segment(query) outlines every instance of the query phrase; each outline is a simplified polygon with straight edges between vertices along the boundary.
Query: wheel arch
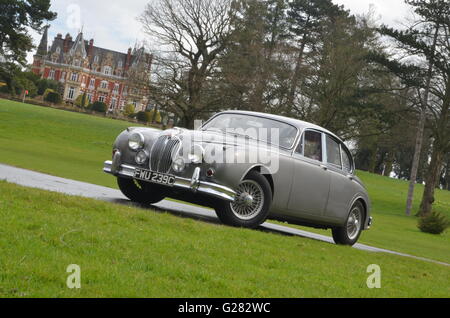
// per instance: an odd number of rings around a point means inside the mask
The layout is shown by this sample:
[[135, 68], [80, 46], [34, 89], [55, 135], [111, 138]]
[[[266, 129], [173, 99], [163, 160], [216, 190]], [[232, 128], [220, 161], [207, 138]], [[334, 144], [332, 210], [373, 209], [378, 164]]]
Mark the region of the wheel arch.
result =
[[241, 181], [245, 180], [245, 179], [248, 175], [250, 172], [255, 171], [259, 173], [266, 178], [271, 188], [272, 194], [272, 198], [273, 198], [275, 194], [275, 190], [273, 177], [271, 172], [265, 167], [261, 165], [256, 165], [247, 170], [243, 177], [242, 177]]
[[364, 229], [367, 229], [367, 225], [370, 217], [368, 209], [368, 204], [365, 199], [361, 196], [358, 196], [353, 202], [351, 206], [352, 207], [358, 202], [362, 204], [364, 211]]

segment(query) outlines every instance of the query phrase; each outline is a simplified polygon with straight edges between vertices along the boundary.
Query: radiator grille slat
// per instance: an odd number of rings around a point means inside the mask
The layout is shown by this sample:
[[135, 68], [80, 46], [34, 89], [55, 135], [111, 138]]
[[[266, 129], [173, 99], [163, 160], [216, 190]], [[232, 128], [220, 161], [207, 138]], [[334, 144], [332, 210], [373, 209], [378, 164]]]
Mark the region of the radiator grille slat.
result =
[[152, 148], [150, 155], [150, 169], [157, 172], [164, 173], [168, 173], [172, 165], [172, 161], [174, 153], [178, 148], [179, 143], [180, 143], [179, 139], [172, 139], [168, 136], [161, 136], [155, 143]]

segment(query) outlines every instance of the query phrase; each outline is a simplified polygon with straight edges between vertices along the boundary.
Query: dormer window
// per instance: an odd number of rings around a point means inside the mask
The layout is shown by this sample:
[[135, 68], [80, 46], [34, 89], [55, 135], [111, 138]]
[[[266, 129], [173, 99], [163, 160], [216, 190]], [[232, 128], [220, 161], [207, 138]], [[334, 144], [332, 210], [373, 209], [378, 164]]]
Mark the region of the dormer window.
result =
[[59, 47], [56, 48], [56, 53], [59, 54], [60, 54], [61, 50], [61, 48]]
[[99, 61], [99, 56], [95, 56], [94, 59], [94, 63], [98, 63]]

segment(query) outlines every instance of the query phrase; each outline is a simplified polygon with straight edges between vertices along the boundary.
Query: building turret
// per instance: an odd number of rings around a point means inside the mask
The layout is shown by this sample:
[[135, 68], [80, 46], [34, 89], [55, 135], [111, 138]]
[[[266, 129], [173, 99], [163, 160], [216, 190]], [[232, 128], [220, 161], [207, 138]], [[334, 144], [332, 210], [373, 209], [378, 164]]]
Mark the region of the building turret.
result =
[[47, 55], [48, 53], [48, 30], [49, 26], [48, 25], [44, 27], [44, 32], [39, 45], [37, 51], [36, 55], [39, 56], [43, 57]]

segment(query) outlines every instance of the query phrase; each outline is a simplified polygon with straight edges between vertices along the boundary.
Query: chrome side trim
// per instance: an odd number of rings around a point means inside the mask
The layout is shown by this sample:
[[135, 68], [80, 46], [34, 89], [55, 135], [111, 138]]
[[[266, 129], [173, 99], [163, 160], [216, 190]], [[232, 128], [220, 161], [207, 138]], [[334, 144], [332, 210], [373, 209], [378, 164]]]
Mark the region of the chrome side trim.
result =
[[[233, 202], [235, 198], [236, 192], [232, 189], [228, 187], [214, 183], [202, 181], [200, 181], [200, 175], [201, 171], [200, 167], [197, 167], [191, 179], [176, 177], [173, 187], [198, 192], [220, 199], [228, 201]], [[135, 167], [129, 165], [121, 164], [117, 170], [118, 171], [113, 172], [113, 161], [105, 161], [103, 171], [106, 173], [124, 177], [129, 178], [134, 178]]]

